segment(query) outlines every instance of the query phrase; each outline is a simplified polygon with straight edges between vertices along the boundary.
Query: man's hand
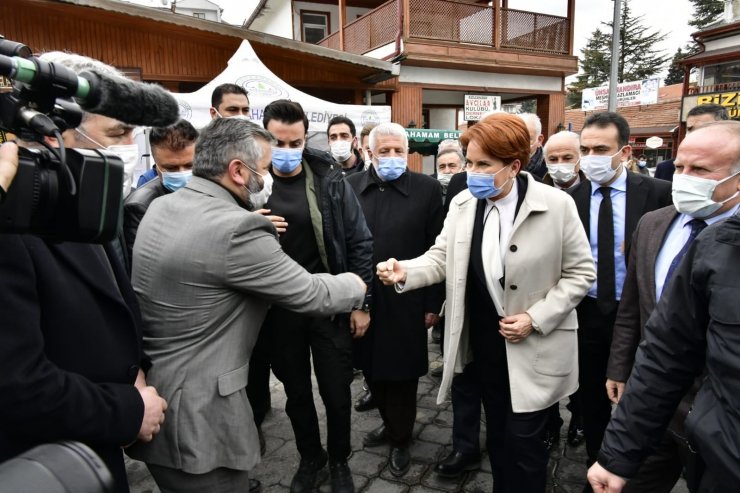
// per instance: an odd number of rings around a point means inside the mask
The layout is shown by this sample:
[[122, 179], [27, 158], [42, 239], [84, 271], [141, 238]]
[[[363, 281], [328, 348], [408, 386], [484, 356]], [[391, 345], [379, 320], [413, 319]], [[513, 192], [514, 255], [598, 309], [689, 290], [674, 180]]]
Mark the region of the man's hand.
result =
[[425, 328], [428, 329], [434, 326], [438, 323], [439, 323], [440, 318], [439, 318], [438, 314], [430, 313], [425, 313]]
[[369, 326], [370, 322], [370, 314], [362, 310], [354, 310], [350, 316], [350, 331], [354, 338], [359, 338], [363, 337]]
[[144, 442], [150, 442], [153, 438], [160, 430], [161, 424], [163, 424], [165, 419], [165, 412], [167, 408], [167, 404], [165, 400], [159, 396], [155, 388], [151, 386], [147, 386], [139, 390], [145, 406], [144, 415], [140, 430], [137, 438]]
[[264, 215], [272, 222], [278, 234], [281, 234], [286, 232], [288, 224], [283, 217], [272, 215], [270, 215], [271, 209], [260, 209], [253, 212], [255, 212]]
[[592, 487], [594, 493], [620, 493], [625, 485], [626, 484], [626, 480], [606, 470], [597, 462], [595, 462], [588, 471], [587, 478]]
[[142, 369], [139, 369], [136, 380], [134, 384], [135, 387], [140, 391], [146, 387], [146, 383], [145, 374]]
[[606, 384], [606, 388], [608, 397], [614, 404], [618, 404], [624, 391], [625, 386], [625, 382], [619, 382], [611, 379], [607, 379]]
[[406, 278], [406, 270], [395, 258], [391, 258], [386, 261], [378, 263], [376, 267], [376, 272], [379, 278], [384, 285], [392, 285], [401, 282], [405, 282]]
[[531, 317], [526, 312], [519, 314], [505, 317], [499, 322], [500, 328], [499, 333], [511, 343], [517, 343], [523, 340], [529, 336], [533, 330]]
[[0, 186], [3, 191], [7, 192], [14, 178], [18, 168], [18, 146], [13, 142], [8, 142], [0, 145]]

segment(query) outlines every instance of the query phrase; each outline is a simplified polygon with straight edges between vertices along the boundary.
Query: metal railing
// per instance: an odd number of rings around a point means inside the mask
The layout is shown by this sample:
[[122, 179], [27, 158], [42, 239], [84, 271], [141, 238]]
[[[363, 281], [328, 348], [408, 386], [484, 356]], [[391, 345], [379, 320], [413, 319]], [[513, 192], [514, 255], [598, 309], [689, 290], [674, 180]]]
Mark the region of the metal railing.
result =
[[690, 86], [688, 90], [688, 95], [693, 95], [713, 93], [723, 92], [730, 91], [735, 91], [740, 90], [740, 82], [736, 81], [737, 82], [732, 82], [720, 83], [711, 85], [697, 86]]
[[[500, 50], [569, 55], [570, 23], [569, 18], [512, 9], [499, 9], [500, 29], [497, 33], [495, 27], [494, 9], [491, 7], [449, 0], [405, 0], [409, 5], [408, 33], [404, 33], [409, 38], [481, 45], [493, 47], [499, 46]], [[391, 0], [344, 26], [344, 51], [359, 54], [363, 54], [394, 41], [397, 29], [398, 1]], [[335, 31], [317, 44], [339, 50], [339, 33]]]

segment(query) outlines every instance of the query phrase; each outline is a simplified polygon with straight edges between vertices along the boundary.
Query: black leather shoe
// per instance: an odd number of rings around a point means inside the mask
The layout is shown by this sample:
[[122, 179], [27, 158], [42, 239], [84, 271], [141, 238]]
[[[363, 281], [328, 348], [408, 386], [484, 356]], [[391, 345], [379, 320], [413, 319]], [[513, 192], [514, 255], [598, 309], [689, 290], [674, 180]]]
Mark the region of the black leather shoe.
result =
[[545, 446], [548, 452], [550, 452], [558, 446], [559, 442], [559, 431], [553, 430], [545, 430], [544, 442]]
[[290, 493], [309, 493], [326, 480], [327, 476], [326, 464], [328, 459], [324, 451], [316, 460], [307, 460], [301, 459], [299, 468], [292, 480], [290, 488]]
[[376, 408], [377, 406], [373, 399], [372, 394], [368, 389], [354, 404], [354, 409], [358, 412], [364, 412]]
[[363, 445], [366, 447], [373, 447], [380, 446], [385, 444], [389, 441], [386, 436], [386, 429], [384, 423], [382, 425], [368, 433], [363, 439]]
[[249, 493], [259, 493], [261, 490], [261, 482], [258, 480], [249, 478]]
[[354, 493], [355, 489], [350, 469], [346, 461], [332, 461], [329, 466], [331, 482], [331, 493]]
[[567, 437], [567, 441], [568, 445], [572, 447], [576, 447], [583, 443], [585, 439], [585, 434], [581, 423], [576, 419], [572, 419], [569, 425]]
[[400, 477], [407, 473], [410, 467], [410, 456], [407, 447], [392, 447], [389, 457], [389, 469], [392, 475], [396, 477]]
[[480, 454], [467, 454], [453, 450], [450, 454], [434, 466], [434, 471], [439, 475], [446, 478], [458, 478], [463, 472], [476, 470], [480, 468]]

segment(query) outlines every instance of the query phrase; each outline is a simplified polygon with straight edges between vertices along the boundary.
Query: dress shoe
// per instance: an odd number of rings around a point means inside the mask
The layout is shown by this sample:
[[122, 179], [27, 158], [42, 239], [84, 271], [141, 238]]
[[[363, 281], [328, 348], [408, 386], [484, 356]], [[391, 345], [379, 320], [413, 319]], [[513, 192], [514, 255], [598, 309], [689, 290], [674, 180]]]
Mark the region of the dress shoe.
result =
[[386, 429], [384, 423], [382, 425], [368, 433], [363, 439], [363, 445], [366, 447], [373, 447], [380, 446], [385, 444], [389, 441], [386, 436]]
[[373, 409], [377, 407], [376, 403], [375, 403], [371, 392], [368, 390], [355, 402], [354, 409], [358, 412], [362, 412], [367, 411]]
[[572, 419], [568, 428], [567, 441], [568, 445], [572, 447], [576, 447], [583, 443], [585, 439], [585, 435], [582, 424], [576, 419]]
[[331, 493], [354, 493], [355, 489], [350, 469], [346, 461], [331, 461], [329, 466], [331, 482]]
[[261, 490], [261, 482], [258, 480], [249, 478], [249, 493], [259, 493]]
[[543, 440], [546, 448], [549, 453], [558, 446], [559, 442], [559, 430], [545, 430], [545, 435]]
[[389, 457], [389, 469], [392, 475], [396, 477], [404, 476], [410, 467], [410, 455], [407, 447], [392, 447]]
[[327, 473], [326, 466], [328, 459], [326, 452], [322, 451], [319, 457], [314, 460], [309, 460], [301, 459], [299, 468], [292, 480], [290, 488], [290, 493], [310, 493], [327, 478]]
[[438, 475], [447, 478], [458, 478], [463, 472], [475, 470], [480, 467], [480, 454], [467, 454], [453, 450], [450, 454], [441, 461], [435, 465], [434, 470]]

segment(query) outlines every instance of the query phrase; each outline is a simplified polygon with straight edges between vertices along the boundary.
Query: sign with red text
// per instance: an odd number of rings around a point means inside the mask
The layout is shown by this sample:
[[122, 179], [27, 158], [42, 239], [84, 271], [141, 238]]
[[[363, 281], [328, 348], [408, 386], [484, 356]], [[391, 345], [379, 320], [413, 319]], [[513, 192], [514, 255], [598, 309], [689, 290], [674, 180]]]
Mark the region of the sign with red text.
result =
[[501, 96], [485, 95], [470, 95], [466, 94], [464, 97], [464, 120], [469, 121], [479, 121], [487, 114], [501, 109]]
[[[617, 85], [617, 107], [622, 107], [637, 106], [657, 103], [658, 99], [658, 91], [660, 83], [660, 78], [651, 78], [638, 81], [624, 82]], [[587, 88], [582, 91], [582, 105], [581, 109], [584, 111], [597, 110], [607, 110], [609, 101], [609, 86], [605, 85], [597, 88]]]

